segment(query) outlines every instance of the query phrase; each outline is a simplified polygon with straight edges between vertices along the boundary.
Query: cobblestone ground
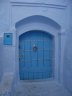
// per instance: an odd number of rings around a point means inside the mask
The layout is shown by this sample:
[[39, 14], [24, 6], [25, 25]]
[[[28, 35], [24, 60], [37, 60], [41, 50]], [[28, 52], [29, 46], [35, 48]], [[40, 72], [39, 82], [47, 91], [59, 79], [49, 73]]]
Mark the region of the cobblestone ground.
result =
[[30, 82], [20, 81], [15, 88], [14, 92], [14, 96], [72, 96], [72, 94], [69, 93], [62, 85], [57, 83], [58, 82], [52, 81], [44, 81], [34, 82]]

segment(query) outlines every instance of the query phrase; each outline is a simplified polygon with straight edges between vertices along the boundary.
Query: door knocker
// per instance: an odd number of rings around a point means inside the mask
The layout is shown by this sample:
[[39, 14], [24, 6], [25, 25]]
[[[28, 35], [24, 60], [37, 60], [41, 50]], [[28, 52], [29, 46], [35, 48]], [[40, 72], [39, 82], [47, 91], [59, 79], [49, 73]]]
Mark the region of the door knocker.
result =
[[33, 50], [35, 53], [38, 49], [36, 45], [33, 45]]

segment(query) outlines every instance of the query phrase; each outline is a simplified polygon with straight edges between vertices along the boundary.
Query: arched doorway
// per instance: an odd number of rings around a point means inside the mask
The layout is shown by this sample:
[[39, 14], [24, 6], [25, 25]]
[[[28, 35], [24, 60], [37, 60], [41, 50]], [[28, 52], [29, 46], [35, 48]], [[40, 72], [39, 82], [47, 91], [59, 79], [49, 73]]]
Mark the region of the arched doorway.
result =
[[53, 53], [54, 48], [54, 43], [53, 36], [48, 33], [47, 33], [43, 31], [37, 30], [33, 30], [28, 32], [27, 32], [19, 36], [19, 72], [20, 80], [29, 80], [40, 79], [44, 79], [53, 77], [53, 64], [54, 66], [53, 62], [54, 58], [53, 60], [54, 52]]
[[[52, 68], [53, 72], [52, 70], [52, 76], [50, 77], [54, 77], [51, 79], [58, 80], [59, 80], [60, 76], [60, 70], [61, 72], [60, 67], [62, 65], [59, 64], [60, 60], [60, 53], [61, 55], [60, 51], [61, 49], [59, 48], [61, 48], [59, 44], [60, 44], [60, 40], [58, 32], [59, 33], [61, 29], [61, 27], [58, 23], [51, 19], [47, 17], [38, 15], [35, 15], [31, 16], [24, 18], [23, 19], [18, 21], [15, 25], [16, 31], [16, 39], [17, 37], [16, 42], [17, 42], [16, 45], [16, 56], [19, 58], [16, 58], [16, 79], [17, 77], [20, 81], [20, 67], [19, 54], [20, 56], [19, 51], [20, 53], [19, 48], [20, 41], [21, 35], [23, 38], [23, 34], [25, 38], [25, 35], [33, 32], [34, 34], [34, 31], [31, 32], [30, 30], [36, 30], [36, 33], [40, 34], [42, 32], [52, 37], [52, 40], [54, 44], [53, 45], [53, 52], [51, 56], [53, 56], [52, 61]], [[38, 31], [41, 30], [43, 31]], [[41, 72], [40, 74], [42, 74]]]

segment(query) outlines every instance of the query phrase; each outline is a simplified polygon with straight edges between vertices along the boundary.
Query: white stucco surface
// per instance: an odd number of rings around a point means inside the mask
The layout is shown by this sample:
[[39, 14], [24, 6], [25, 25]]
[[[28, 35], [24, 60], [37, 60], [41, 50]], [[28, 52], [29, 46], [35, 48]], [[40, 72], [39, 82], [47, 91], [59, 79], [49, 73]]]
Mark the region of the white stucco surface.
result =
[[18, 82], [17, 86], [16, 86], [14, 91], [13, 94], [14, 92], [13, 96], [72, 96], [67, 90], [68, 89], [65, 89], [62, 85], [55, 81], [43, 81], [33, 82], [35, 81], [31, 82], [25, 81], [27, 82], [23, 81], [19, 81], [21, 82]]
[[[1, 85], [3, 89], [1, 89], [0, 91], [1, 93], [3, 92], [4, 94], [4, 90], [11, 88], [10, 85], [12, 86], [13, 84], [13, 89], [14, 91], [11, 90], [13, 95], [11, 96], [72, 96], [70, 93], [71, 92], [72, 93], [72, 21], [72, 0], [0, 0], [0, 37], [0, 87]], [[59, 83], [52, 81], [26, 82], [22, 81], [18, 82], [19, 71], [18, 66], [19, 66], [19, 62], [17, 60], [19, 54], [16, 52], [18, 49], [17, 44], [19, 39], [18, 36], [23, 33], [32, 29], [34, 28], [49, 31], [49, 33], [51, 29], [51, 33], [56, 35], [56, 46], [59, 46], [55, 48], [58, 52], [55, 59], [56, 64], [55, 68], [56, 70], [54, 75], [55, 75]], [[52, 30], [52, 26], [51, 28], [45, 25], [45, 27], [44, 28], [44, 24], [39, 24], [42, 26], [40, 26], [36, 23], [30, 26], [29, 24], [25, 26], [25, 22], [20, 28], [15, 28], [15, 25], [22, 20], [26, 19], [28, 17], [34, 16], [36, 15], [43, 16], [49, 18], [54, 21], [58, 23], [60, 25], [61, 29], [60, 31], [57, 31], [53, 29], [53, 32]], [[13, 45], [11, 46], [5, 46], [3, 42], [4, 38], [4, 33], [13, 33]], [[11, 85], [10, 77], [4, 77], [5, 72], [10, 73], [11, 71], [14, 75], [13, 74], [14, 79], [14, 83], [12, 84]], [[9, 83], [9, 86], [4, 87], [6, 86], [4, 85], [8, 83]], [[14, 85], [16, 82], [17, 84], [14, 89]], [[9, 96], [7, 95], [1, 95], [0, 93], [0, 96]], [[70, 92], [68, 92], [69, 89]], [[65, 89], [67, 88], [68, 90]], [[36, 26], [38, 25], [38, 27]], [[8, 80], [9, 78], [9, 82]], [[10, 96], [10, 94], [8, 95]], [[61, 43], [58, 43], [59, 42]], [[63, 85], [60, 85], [61, 84]], [[1, 91], [2, 90], [2, 92]]]

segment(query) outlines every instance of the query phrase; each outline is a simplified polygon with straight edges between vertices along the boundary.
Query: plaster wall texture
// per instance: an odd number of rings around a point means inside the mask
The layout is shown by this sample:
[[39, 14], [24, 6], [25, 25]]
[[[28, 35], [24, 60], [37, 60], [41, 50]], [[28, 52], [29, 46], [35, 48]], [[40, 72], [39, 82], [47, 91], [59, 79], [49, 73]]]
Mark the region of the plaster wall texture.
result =
[[[59, 66], [61, 70], [59, 72], [60, 76], [59, 81], [65, 85], [68, 89], [72, 91], [72, 77], [71, 75], [72, 71], [71, 71], [72, 69], [71, 64], [72, 66], [71, 61], [72, 63], [71, 59], [65, 59], [67, 58], [71, 57], [72, 53], [71, 55], [71, 47], [72, 47], [70, 43], [71, 39], [70, 40], [71, 35], [69, 35], [69, 37], [68, 36], [68, 33], [71, 33], [72, 30], [71, 30], [70, 26], [72, 26], [71, 21], [71, 15], [72, 15], [71, 11], [72, 7], [71, 3], [72, 3], [70, 0], [47, 0], [49, 1], [45, 0], [29, 0], [31, 1], [27, 0], [0, 0], [0, 35], [2, 38], [2, 43], [3, 47], [2, 50], [0, 46], [0, 50], [2, 54], [3, 57], [1, 58], [0, 63], [3, 67], [0, 67], [3, 71], [4, 73], [9, 72], [16, 72], [15, 67], [17, 63], [16, 58], [17, 58], [16, 51], [16, 39], [17, 39], [16, 37], [17, 31], [15, 27], [16, 24], [21, 20], [26, 18], [27, 17], [37, 15], [44, 16], [49, 18], [53, 20], [59, 24], [61, 28], [61, 31], [58, 33], [56, 34], [59, 34], [58, 37], [60, 41], [59, 48], [60, 49], [59, 54], [60, 60], [59, 58], [60, 62], [59, 60]], [[12, 32], [13, 34], [13, 45], [11, 46], [5, 46], [3, 43], [3, 33], [7, 33], [8, 31], [8, 33]], [[68, 48], [65, 46], [71, 46]], [[66, 52], [66, 55], [64, 55], [64, 51], [65, 53]], [[65, 51], [65, 47], [66, 47], [66, 51]], [[69, 57], [66, 57], [67, 55]], [[66, 58], [64, 59], [65, 56]], [[67, 62], [65, 61], [68, 60]], [[69, 39], [67, 39], [68, 37]], [[0, 76], [1, 78], [1, 74]], [[67, 45], [68, 44], [70, 45]], [[71, 63], [68, 63], [69, 62]]]

